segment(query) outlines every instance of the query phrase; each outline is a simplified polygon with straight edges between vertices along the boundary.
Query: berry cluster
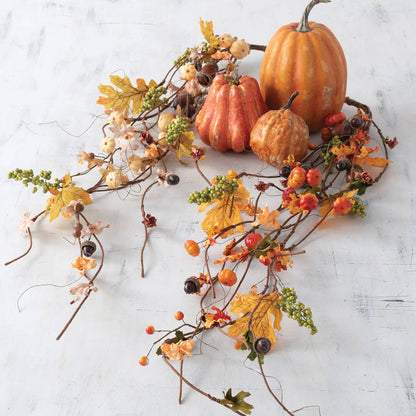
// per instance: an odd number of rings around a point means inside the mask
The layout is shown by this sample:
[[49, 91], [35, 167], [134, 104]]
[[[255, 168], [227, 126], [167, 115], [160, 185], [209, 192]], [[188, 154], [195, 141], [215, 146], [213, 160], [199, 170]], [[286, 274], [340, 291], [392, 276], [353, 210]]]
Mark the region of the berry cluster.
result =
[[304, 326], [310, 329], [312, 335], [316, 333], [317, 329], [313, 322], [312, 317], [312, 313], [310, 308], [305, 308], [305, 305], [298, 301], [296, 293], [293, 287], [283, 287], [281, 291], [282, 293], [279, 299], [279, 302], [274, 305], [280, 309], [284, 312], [288, 313], [288, 317], [297, 321], [300, 326]]
[[17, 181], [21, 181], [27, 187], [29, 183], [34, 184], [33, 193], [37, 192], [39, 186], [41, 187], [44, 193], [48, 192], [51, 188], [57, 190], [61, 185], [61, 179], [55, 179], [54, 182], [50, 182], [51, 178], [51, 171], [40, 171], [39, 175], [34, 175], [33, 169], [27, 170], [23, 170], [18, 168], [8, 173], [8, 178], [13, 179]]
[[234, 178], [230, 179], [227, 179], [226, 176], [216, 175], [215, 180], [216, 185], [213, 185], [204, 189], [200, 191], [196, 191], [192, 192], [188, 198], [188, 203], [196, 203], [199, 205], [203, 203], [210, 202], [215, 199], [219, 199], [223, 196], [224, 192], [230, 196], [236, 191], [239, 186], [238, 180]]
[[337, 136], [333, 137], [329, 142], [324, 144], [322, 148], [322, 151], [320, 155], [324, 160], [324, 166], [328, 166], [334, 155], [331, 151], [332, 146], [333, 147], [338, 147], [344, 142]]
[[145, 96], [141, 107], [141, 111], [145, 111], [150, 110], [157, 106], [163, 101], [160, 97], [163, 95], [167, 93], [167, 89], [165, 87], [161, 86], [156, 86], [158, 87], [150, 87]]
[[186, 117], [177, 117], [169, 123], [166, 129], [166, 141], [169, 145], [173, 145], [175, 141], [179, 138], [182, 133], [190, 129], [191, 127], [190, 123]]
[[351, 213], [357, 215], [362, 218], [364, 218], [366, 215], [365, 207], [362, 203], [361, 199], [357, 197], [352, 198], [352, 200], [356, 202], [351, 205], [351, 209], [350, 211]]

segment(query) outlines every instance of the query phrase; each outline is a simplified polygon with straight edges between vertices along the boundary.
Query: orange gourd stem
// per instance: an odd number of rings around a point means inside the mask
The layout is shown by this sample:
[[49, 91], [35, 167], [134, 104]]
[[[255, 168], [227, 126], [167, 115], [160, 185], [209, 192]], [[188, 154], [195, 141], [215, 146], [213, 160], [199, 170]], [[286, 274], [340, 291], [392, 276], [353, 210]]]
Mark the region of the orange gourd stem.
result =
[[290, 97], [287, 102], [281, 109], [282, 110], [289, 110], [291, 105], [294, 100], [299, 94], [298, 90], [297, 92], [296, 90]]
[[301, 32], [305, 33], [311, 31], [312, 29], [310, 28], [308, 20], [310, 12], [315, 5], [319, 3], [327, 3], [331, 1], [332, 0], [312, 0], [305, 9], [304, 14], [303, 12], [302, 18], [296, 30], [299, 32]]

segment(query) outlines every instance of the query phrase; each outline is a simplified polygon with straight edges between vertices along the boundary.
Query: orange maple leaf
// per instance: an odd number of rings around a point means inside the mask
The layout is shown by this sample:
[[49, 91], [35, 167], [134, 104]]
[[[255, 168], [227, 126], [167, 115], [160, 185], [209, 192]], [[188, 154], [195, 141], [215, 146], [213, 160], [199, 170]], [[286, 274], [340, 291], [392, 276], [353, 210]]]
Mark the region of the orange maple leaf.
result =
[[[278, 292], [272, 292], [264, 297], [252, 292], [252, 294], [236, 294], [235, 301], [231, 302], [230, 312], [242, 315], [236, 319], [235, 323], [228, 328], [228, 334], [234, 337], [238, 337], [247, 331], [252, 329], [255, 338], [266, 337], [271, 341], [272, 345], [276, 342], [275, 331], [281, 329], [280, 323], [282, 318], [282, 313], [275, 305], [279, 298]], [[272, 324], [272, 314], [275, 318]]]
[[263, 210], [263, 212], [258, 214], [258, 219], [252, 223], [253, 226], [257, 226], [263, 224], [265, 225], [266, 229], [273, 227], [274, 228], [278, 228], [280, 225], [278, 221], [277, 222], [277, 218], [280, 213], [278, 210], [272, 210], [270, 213], [269, 210], [268, 205], [266, 204]]

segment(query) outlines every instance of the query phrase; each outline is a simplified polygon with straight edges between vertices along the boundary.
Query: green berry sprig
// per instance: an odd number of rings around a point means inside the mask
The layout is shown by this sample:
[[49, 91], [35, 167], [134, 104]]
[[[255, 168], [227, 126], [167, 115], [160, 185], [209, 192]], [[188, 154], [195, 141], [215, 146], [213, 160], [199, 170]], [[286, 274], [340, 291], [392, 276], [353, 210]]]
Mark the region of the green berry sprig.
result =
[[324, 166], [328, 166], [331, 160], [334, 156], [334, 155], [331, 151], [332, 146], [333, 147], [339, 147], [343, 142], [338, 136], [334, 136], [329, 142], [323, 145], [321, 154], [320, 155], [324, 160]]
[[174, 66], [177, 67], [179, 67], [187, 63], [190, 63], [191, 61], [190, 57], [191, 49], [189, 48], [187, 48], [184, 53], [177, 58], [174, 62]]
[[230, 179], [227, 179], [226, 176], [217, 175], [215, 178], [215, 184], [200, 191], [196, 191], [192, 192], [188, 198], [188, 203], [196, 203], [199, 205], [203, 203], [210, 202], [215, 199], [220, 199], [225, 193], [230, 196], [236, 191], [239, 186], [238, 180], [234, 178]]
[[313, 322], [312, 317], [312, 313], [310, 308], [305, 308], [305, 305], [297, 300], [297, 296], [295, 291], [293, 287], [283, 287], [281, 291], [282, 293], [279, 298], [279, 302], [276, 303], [275, 306], [288, 314], [288, 317], [297, 321], [299, 326], [303, 326], [309, 328], [312, 335], [316, 333], [317, 329]]
[[156, 86], [158, 87], [150, 87], [145, 96], [144, 97], [142, 105], [140, 111], [145, 111], [150, 110], [162, 103], [162, 101], [161, 96], [167, 93], [167, 89], [165, 87], [161, 86]]
[[17, 181], [21, 181], [26, 188], [30, 183], [34, 185], [32, 192], [36, 193], [40, 187], [44, 193], [48, 192], [51, 188], [56, 190], [61, 187], [62, 180], [55, 178], [54, 182], [51, 182], [51, 171], [47, 171], [41, 170], [39, 174], [35, 176], [32, 169], [28, 170], [24, 170], [18, 168], [8, 173], [8, 178], [13, 179]]
[[190, 129], [191, 125], [186, 117], [177, 117], [171, 121], [168, 125], [166, 129], [166, 141], [169, 145], [173, 145], [178, 138], [179, 138], [182, 133]]
[[350, 213], [353, 214], [357, 215], [362, 218], [363, 218], [367, 215], [365, 210], [365, 206], [363, 205], [362, 200], [358, 197], [353, 197], [352, 200], [356, 202], [352, 204], [351, 207]]

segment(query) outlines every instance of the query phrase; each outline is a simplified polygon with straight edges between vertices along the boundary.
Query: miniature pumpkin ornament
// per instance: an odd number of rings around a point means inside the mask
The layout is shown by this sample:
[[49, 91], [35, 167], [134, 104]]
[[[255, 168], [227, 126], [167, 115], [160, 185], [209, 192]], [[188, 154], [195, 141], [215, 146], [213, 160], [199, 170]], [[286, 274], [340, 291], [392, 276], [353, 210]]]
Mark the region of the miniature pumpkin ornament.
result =
[[292, 107], [292, 111], [301, 116], [306, 122], [311, 132], [319, 131], [324, 125], [324, 120], [327, 115], [339, 112], [343, 105], [346, 91], [347, 69], [344, 53], [337, 39], [325, 25], [308, 21], [310, 11], [317, 3], [326, 3], [331, 0], [312, 0], [306, 8], [300, 23], [294, 23], [281, 27], [270, 40], [267, 46], [262, 63], [260, 77], [260, 88], [267, 105], [272, 109], [277, 109], [281, 107], [291, 92], [297, 90], [302, 94]]
[[236, 152], [241, 152], [249, 147], [250, 137], [251, 130], [259, 117], [268, 111], [268, 109], [261, 95], [257, 81], [253, 77], [245, 76], [238, 77], [230, 75], [218, 74], [213, 81], [204, 104], [201, 110], [196, 117], [195, 127], [202, 141], [216, 150], [222, 152], [230, 149]]
[[250, 144], [253, 151], [261, 160], [273, 166], [278, 167], [282, 166], [283, 162], [292, 154], [297, 162], [305, 157], [308, 151], [309, 145], [309, 133], [308, 128], [304, 120], [299, 116], [291, 111], [290, 107], [294, 99], [298, 96], [299, 92], [295, 91], [291, 96], [285, 106], [278, 110], [272, 110], [260, 117], [253, 128], [251, 133]]

